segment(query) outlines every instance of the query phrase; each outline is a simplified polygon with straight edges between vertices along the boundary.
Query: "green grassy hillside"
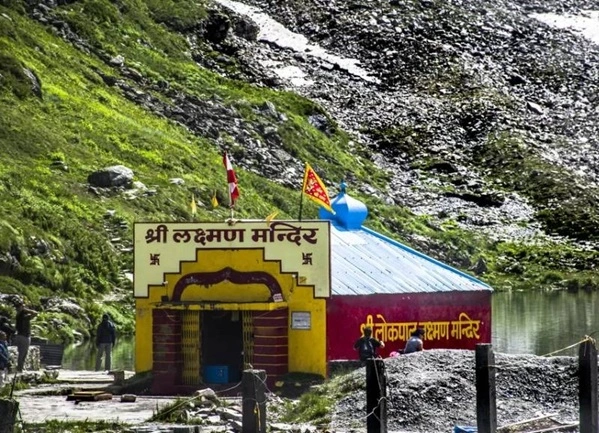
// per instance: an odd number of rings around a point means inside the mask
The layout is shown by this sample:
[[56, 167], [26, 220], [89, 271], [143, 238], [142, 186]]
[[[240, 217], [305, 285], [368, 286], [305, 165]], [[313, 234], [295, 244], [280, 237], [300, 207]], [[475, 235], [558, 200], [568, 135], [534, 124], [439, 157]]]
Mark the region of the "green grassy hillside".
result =
[[[72, 297], [82, 301], [92, 320], [97, 319], [104, 303], [122, 328], [131, 330], [131, 309], [120, 301], [130, 296], [130, 283], [122, 277], [122, 271], [131, 269], [132, 254], [120, 252], [110, 239], [131, 240], [131, 224], [136, 220], [191, 221], [190, 202], [193, 193], [200, 202], [196, 220], [223, 220], [229, 215], [226, 207], [210, 208], [210, 198], [215, 190], [222, 204], [225, 200], [226, 183], [221, 151], [213, 142], [154, 115], [125, 99], [119, 91], [106, 85], [99, 74], [110, 76], [117, 73], [94, 55], [87, 55], [28, 17], [19, 1], [0, 8], [0, 117], [3, 123], [0, 132], [0, 198], [5, 206], [0, 219], [0, 249], [7, 257], [0, 290], [5, 293], [21, 293], [37, 307], [44, 296]], [[98, 52], [110, 53], [117, 46], [150, 82], [169, 80], [177, 90], [203, 98], [221, 97], [225, 104], [255, 117], [252, 108], [269, 101], [289, 117], [284, 134], [288, 149], [339, 179], [348, 170], [363, 178], [375, 169], [365, 159], [356, 171], [355, 160], [347, 148], [348, 137], [339, 131], [329, 137], [308, 124], [307, 114], [321, 112], [317, 106], [295, 95], [260, 89], [222, 78], [197, 66], [185, 53], [188, 47], [183, 37], [168, 31], [162, 22], [186, 27], [185, 20], [199, 20], [205, 11], [193, 2], [179, 2], [180, 9], [165, 8], [163, 2], [118, 2], [86, 1], [59, 8], [53, 12], [81, 33]], [[300, 193], [238, 169], [237, 173], [242, 193], [235, 216], [242, 218], [262, 218], [279, 208], [281, 217], [297, 216]], [[118, 191], [91, 192], [86, 177], [95, 170], [120, 163], [135, 171], [135, 178], [157, 193], [130, 199]], [[85, 335], [88, 325], [65, 314], [47, 313], [69, 324]], [[35, 95], [24, 69], [32, 71], [41, 83], [41, 97]], [[231, 142], [229, 149], [235, 157], [243, 157], [243, 150]], [[61, 332], [60, 338], [69, 338], [68, 331], [47, 328], [42, 333]], [[41, 241], [48, 246], [44, 254], [37, 254], [36, 247]], [[169, 183], [171, 177], [184, 179], [184, 186]], [[316, 208], [307, 204], [307, 216], [315, 216]]]
[[[585, 262], [595, 260], [592, 253], [548, 246], [526, 247], [508, 243], [492, 243], [459, 229], [455, 224], [434, 227], [426, 217], [415, 217], [409, 210], [383, 204], [388, 175], [375, 168], [367, 153], [337, 126], [332, 132], [322, 132], [309, 122], [309, 115], [324, 114], [322, 108], [299, 96], [233, 80], [198, 66], [192, 58], [213, 58], [219, 55], [200, 38], [193, 47], [186, 36], [200, 28], [207, 14], [202, 3], [185, 0], [81, 0], [48, 10], [44, 20], [35, 20], [23, 0], [1, 0], [0, 7], [0, 197], [4, 209], [0, 215], [0, 293], [24, 295], [34, 307], [43, 309], [49, 297], [72, 298], [85, 309], [80, 315], [50, 309], [42, 313], [37, 335], [68, 341], [89, 334], [91, 323], [96, 323], [102, 311], [109, 310], [123, 333], [133, 330], [131, 286], [124, 273], [132, 269], [132, 222], [142, 221], [224, 220], [228, 215], [227, 207], [211, 208], [210, 199], [215, 190], [221, 203], [227, 201], [222, 152], [225, 147], [240, 162], [250, 152], [223, 130], [218, 139], [200, 129], [193, 131], [132, 101], [114, 81], [120, 80], [167, 107], [173, 105], [173, 95], [186, 95], [200, 102], [215, 101], [234, 114], [230, 121], [275, 126], [281, 139], [281, 148], [299, 161], [309, 161], [330, 184], [351, 178], [350, 191], [367, 202], [371, 213], [368, 225], [400, 240], [409, 232], [429, 239], [429, 253], [466, 269], [484, 256], [490, 271], [481, 278], [500, 288], [531, 287], [539, 283], [596, 287]], [[263, 218], [277, 208], [281, 218], [298, 216], [300, 172], [295, 180], [296, 188], [285, 187], [237, 166], [241, 195], [235, 216], [242, 218]], [[150, 190], [130, 194], [120, 190], [90, 189], [86, 177], [99, 168], [121, 164], [133, 169], [136, 179]], [[257, 108], [270, 101], [288, 120], [277, 124]], [[366, 196], [351, 187], [363, 184], [371, 185], [380, 193]], [[200, 200], [198, 215], [192, 217], [189, 204], [192, 193]], [[109, 59], [123, 55], [128, 69], [114, 67]], [[307, 203], [304, 217], [316, 217], [317, 207]], [[0, 311], [13, 315], [11, 305], [3, 304]], [[184, 185], [170, 182], [174, 178], [184, 179]], [[42, 89], [31, 89], [37, 79]], [[161, 90], [161, 83], [168, 83], [168, 90]], [[580, 272], [570, 264], [581, 263]]]

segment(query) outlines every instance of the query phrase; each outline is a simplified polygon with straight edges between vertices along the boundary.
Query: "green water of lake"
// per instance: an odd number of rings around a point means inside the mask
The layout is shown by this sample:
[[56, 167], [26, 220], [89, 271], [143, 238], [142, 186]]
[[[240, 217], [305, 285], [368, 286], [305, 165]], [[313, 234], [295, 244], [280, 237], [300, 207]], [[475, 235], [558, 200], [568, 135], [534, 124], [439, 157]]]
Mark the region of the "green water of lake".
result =
[[[559, 292], [494, 293], [493, 298], [492, 323], [492, 339], [493, 347], [496, 352], [515, 354], [531, 354], [544, 355], [564, 348], [580, 341], [586, 335], [592, 335], [596, 338], [599, 333], [599, 292], [588, 293], [584, 292], [572, 293], [563, 291]], [[577, 355], [577, 349], [572, 348], [558, 355]]]
[[[81, 344], [70, 346], [65, 349], [62, 366], [66, 369], [79, 370], [94, 370], [97, 351], [95, 345], [89, 342]], [[112, 353], [112, 369], [122, 369], [130, 371], [134, 371], [135, 355], [135, 346], [134, 337], [123, 337], [118, 339]]]

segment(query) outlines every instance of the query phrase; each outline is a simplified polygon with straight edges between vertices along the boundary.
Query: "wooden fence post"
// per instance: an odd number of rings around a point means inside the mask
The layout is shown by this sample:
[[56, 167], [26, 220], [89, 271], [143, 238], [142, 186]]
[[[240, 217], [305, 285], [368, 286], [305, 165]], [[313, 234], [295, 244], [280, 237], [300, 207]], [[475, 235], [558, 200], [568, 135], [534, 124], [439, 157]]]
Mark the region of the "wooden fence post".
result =
[[387, 393], [386, 384], [385, 365], [383, 359], [370, 359], [366, 361], [366, 391], [367, 423], [367, 433], [387, 433]]
[[597, 393], [598, 391], [598, 372], [597, 349], [593, 341], [588, 340], [579, 345], [579, 415], [580, 433], [599, 433], [599, 417]]
[[496, 405], [495, 359], [491, 344], [477, 344], [475, 352], [476, 368], [476, 384], [477, 406], [477, 433], [495, 433], [497, 428]]
[[19, 405], [17, 401], [12, 399], [0, 399], [0, 433], [12, 433], [15, 431], [15, 427]]
[[242, 378], [242, 433], [266, 433], [266, 372], [263, 370], [244, 370]]

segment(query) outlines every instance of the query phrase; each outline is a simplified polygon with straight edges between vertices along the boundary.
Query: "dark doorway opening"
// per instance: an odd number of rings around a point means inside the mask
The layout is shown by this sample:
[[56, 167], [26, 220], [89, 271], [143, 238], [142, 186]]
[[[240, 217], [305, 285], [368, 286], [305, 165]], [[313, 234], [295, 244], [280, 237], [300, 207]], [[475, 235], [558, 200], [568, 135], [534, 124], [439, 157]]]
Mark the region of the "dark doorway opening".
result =
[[243, 347], [242, 320], [240, 311], [203, 311], [202, 316], [202, 322], [201, 326], [202, 334], [202, 362], [204, 383], [225, 383], [240, 382], [243, 366]]

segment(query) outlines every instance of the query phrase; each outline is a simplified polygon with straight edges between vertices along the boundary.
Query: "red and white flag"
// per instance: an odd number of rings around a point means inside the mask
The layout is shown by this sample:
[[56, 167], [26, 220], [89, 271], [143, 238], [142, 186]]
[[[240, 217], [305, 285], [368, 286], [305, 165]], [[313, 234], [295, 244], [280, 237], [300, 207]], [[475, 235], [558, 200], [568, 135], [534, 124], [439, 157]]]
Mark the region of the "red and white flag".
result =
[[227, 172], [227, 180], [229, 188], [230, 206], [234, 206], [235, 202], [239, 197], [239, 190], [235, 173], [233, 169], [232, 165], [226, 152], [225, 151], [223, 158], [223, 162]]

